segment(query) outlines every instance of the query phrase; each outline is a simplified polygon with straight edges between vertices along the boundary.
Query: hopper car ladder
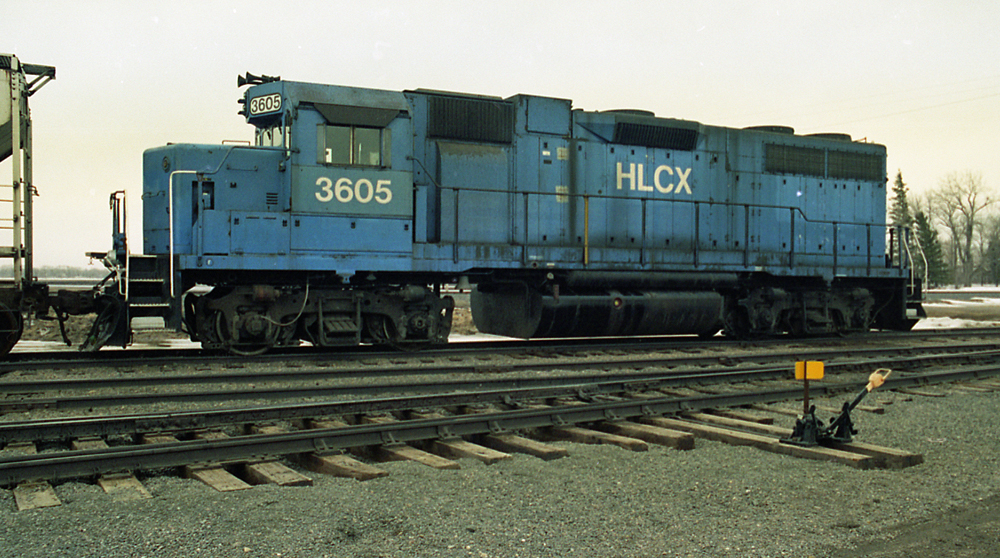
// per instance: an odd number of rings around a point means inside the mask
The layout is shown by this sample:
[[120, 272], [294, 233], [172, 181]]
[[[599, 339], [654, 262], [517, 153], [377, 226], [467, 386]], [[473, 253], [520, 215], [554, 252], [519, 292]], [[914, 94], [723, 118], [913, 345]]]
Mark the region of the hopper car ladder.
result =
[[[10, 244], [0, 240], [0, 261], [11, 260], [11, 276], [0, 279], [0, 356], [5, 355], [19, 339], [23, 325], [22, 315], [47, 300], [47, 288], [33, 283], [32, 199], [36, 192], [32, 184], [32, 158], [31, 121], [27, 100], [46, 83], [55, 78], [55, 67], [23, 64], [13, 54], [0, 54], [0, 145], [0, 163], [10, 158], [11, 183], [0, 182], [0, 238], [7, 237]], [[34, 77], [29, 83], [28, 76]]]

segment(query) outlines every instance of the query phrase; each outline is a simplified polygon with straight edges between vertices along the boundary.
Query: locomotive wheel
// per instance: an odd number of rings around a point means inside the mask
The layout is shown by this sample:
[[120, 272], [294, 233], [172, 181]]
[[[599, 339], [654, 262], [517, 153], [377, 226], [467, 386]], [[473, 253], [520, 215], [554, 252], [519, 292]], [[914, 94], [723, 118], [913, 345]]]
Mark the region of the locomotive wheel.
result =
[[379, 314], [372, 314], [364, 316], [365, 329], [373, 344], [392, 344], [400, 342], [398, 333], [391, 319], [387, 316]]
[[215, 327], [216, 336], [228, 352], [240, 356], [256, 356], [266, 352], [274, 346], [275, 328], [268, 321], [263, 334], [258, 336], [241, 336], [238, 330], [235, 336], [225, 317], [224, 312], [216, 312]]
[[792, 312], [788, 321], [787, 327], [790, 333], [794, 337], [805, 337], [809, 334], [804, 312], [797, 310]]
[[750, 318], [746, 309], [738, 306], [728, 310], [725, 314], [725, 322], [723, 332], [726, 337], [742, 340], [750, 340], [755, 337]]
[[8, 354], [13, 347], [19, 340], [23, 331], [23, 321], [18, 310], [8, 308], [5, 304], [0, 303], [0, 357]]

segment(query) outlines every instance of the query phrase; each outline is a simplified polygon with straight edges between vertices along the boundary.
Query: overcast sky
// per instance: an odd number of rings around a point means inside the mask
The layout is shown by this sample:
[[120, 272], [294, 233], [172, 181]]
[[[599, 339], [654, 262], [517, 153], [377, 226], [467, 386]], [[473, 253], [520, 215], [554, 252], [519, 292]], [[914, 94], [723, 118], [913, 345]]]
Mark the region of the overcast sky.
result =
[[[665, 116], [735, 127], [775, 123], [794, 127], [798, 133], [843, 132], [888, 146], [890, 181], [899, 169], [914, 193], [929, 191], [950, 171], [981, 172], [987, 187], [1000, 191], [1000, 2], [991, 1], [636, 1], [321, 1], [227, 1], [59, 2], [4, 0], [0, 15], [0, 52], [16, 54], [23, 62], [56, 66], [58, 78], [30, 99], [35, 126], [36, 258], [37, 265], [87, 265], [84, 252], [110, 249], [109, 194], [116, 190], [128, 190], [133, 250], [141, 248], [141, 151], [170, 142], [218, 143], [252, 138], [252, 130], [238, 114], [236, 76], [247, 71], [295, 80], [396, 90], [426, 88], [505, 96], [527, 93], [573, 99], [577, 109], [641, 108]], [[10, 183], [9, 162], [0, 165], [0, 183]]]

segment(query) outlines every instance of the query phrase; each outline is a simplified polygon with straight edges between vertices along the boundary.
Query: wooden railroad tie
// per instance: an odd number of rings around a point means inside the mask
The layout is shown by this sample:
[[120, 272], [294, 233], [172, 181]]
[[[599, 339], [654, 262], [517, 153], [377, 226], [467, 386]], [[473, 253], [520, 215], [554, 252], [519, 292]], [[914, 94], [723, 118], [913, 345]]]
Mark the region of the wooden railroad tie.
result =
[[923, 389], [915, 388], [897, 388], [896, 391], [903, 394], [927, 397], [942, 398], [947, 396], [945, 393], [929, 391]]
[[922, 455], [860, 442], [834, 443], [831, 447], [821, 446], [805, 447], [781, 443], [780, 438], [788, 436], [790, 429], [703, 413], [691, 413], [679, 418], [647, 418], [642, 420], [649, 423], [689, 432], [696, 436], [735, 445], [747, 445], [775, 453], [810, 459], [831, 461], [862, 469], [882, 468], [899, 469], [917, 465], [923, 462]]
[[694, 436], [688, 433], [652, 425], [626, 421], [612, 421], [595, 424], [596, 429], [618, 435], [680, 450], [689, 450], [694, 448]]
[[1000, 388], [1000, 387], [983, 382], [974, 384], [970, 383], [958, 383], [953, 385], [954, 388], [963, 391], [977, 393], [991, 393]]
[[[447, 458], [472, 458], [488, 465], [513, 457], [508, 453], [470, 442], [459, 437], [450, 437], [430, 441], [427, 446], [432, 452]], [[410, 418], [414, 419], [429, 419], [444, 418], [442, 414], [434, 412], [412, 412]]]
[[[534, 434], [543, 439], [567, 441], [586, 444], [605, 444], [614, 445], [632, 451], [647, 451], [649, 443], [685, 450], [694, 448], [693, 436], [687, 433], [651, 425], [622, 420], [610, 420], [594, 423], [590, 428], [578, 425], [566, 426], [554, 426], [537, 429]], [[558, 412], [558, 406], [530, 405], [529, 408], [550, 408]], [[567, 402], [569, 406], [583, 404], [576, 402]]]
[[[127, 501], [153, 498], [143, 484], [131, 473], [119, 473], [98, 475], [97, 482], [100, 487], [116, 501]], [[71, 447], [75, 450], [103, 449], [108, 447], [107, 443], [99, 438], [80, 438], [72, 441]]]
[[[422, 450], [404, 443], [397, 443], [378, 446], [373, 452], [381, 459], [387, 460], [404, 461], [402, 460], [413, 461], [437, 469], [450, 470], [461, 469], [459, 462]], [[384, 424], [397, 422], [395, 418], [385, 415], [378, 415], [374, 416], [365, 416], [360, 420], [364, 424]]]
[[[291, 458], [303, 467], [318, 473], [364, 481], [388, 476], [389, 472], [358, 460], [338, 450], [326, 452], [314, 452], [299, 454]], [[309, 428], [341, 428], [348, 425], [342, 421], [332, 420], [315, 421], [311, 420], [306, 422]]]
[[[12, 491], [19, 511], [58, 506], [62, 504], [49, 482], [42, 480], [20, 482]], [[0, 451], [0, 456], [9, 457], [25, 455], [35, 455], [37, 451], [34, 443], [10, 443]]]
[[[220, 492], [234, 491], [251, 488], [249, 484], [228, 472], [222, 466], [200, 465], [186, 465], [180, 468], [186, 478], [198, 480]], [[166, 444], [175, 443], [179, 441], [175, 436], [168, 434], [152, 434], [142, 434], [141, 441], [145, 444]], [[214, 435], [203, 433], [199, 435], [204, 438], [209, 438]]]
[[502, 452], [515, 452], [527, 454], [545, 460], [559, 459], [568, 455], [568, 450], [518, 435], [511, 433], [498, 433], [483, 436], [482, 441], [487, 446]]
[[[491, 448], [499, 451], [509, 453], [513, 452], [527, 454], [545, 460], [552, 460], [564, 457], [569, 454], [567, 449], [559, 447], [519, 435], [512, 432], [496, 432], [479, 436], [478, 441]], [[476, 407], [466, 407], [465, 411], [469, 414], [489, 414], [492, 410]]]

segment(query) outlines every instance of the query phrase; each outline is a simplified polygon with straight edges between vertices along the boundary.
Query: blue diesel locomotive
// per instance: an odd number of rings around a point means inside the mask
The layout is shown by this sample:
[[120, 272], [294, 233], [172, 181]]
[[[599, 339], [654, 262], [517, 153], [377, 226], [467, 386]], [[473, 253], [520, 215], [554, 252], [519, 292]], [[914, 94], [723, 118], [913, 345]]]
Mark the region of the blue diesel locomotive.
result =
[[610, 336], [724, 333], [739, 337], [909, 329], [921, 314], [919, 283], [911, 277], [901, 231], [886, 226], [886, 148], [838, 134], [796, 135], [786, 127], [724, 128], [632, 110], [588, 111], [573, 108], [570, 100], [528, 95], [504, 98], [427, 90], [397, 92], [295, 82], [247, 74], [241, 112], [255, 129], [255, 145], [173, 144], [147, 150], [143, 157], [143, 255], [129, 255], [120, 195], [115, 197], [115, 249], [105, 259], [116, 271], [115, 281], [96, 302], [99, 315], [89, 345], [128, 343], [132, 319], [157, 315], [205, 346], [248, 354], [304, 341], [321, 346], [369, 343], [446, 342], [454, 304], [441, 285], [474, 285], [470, 306], [480, 331], [516, 337]]

